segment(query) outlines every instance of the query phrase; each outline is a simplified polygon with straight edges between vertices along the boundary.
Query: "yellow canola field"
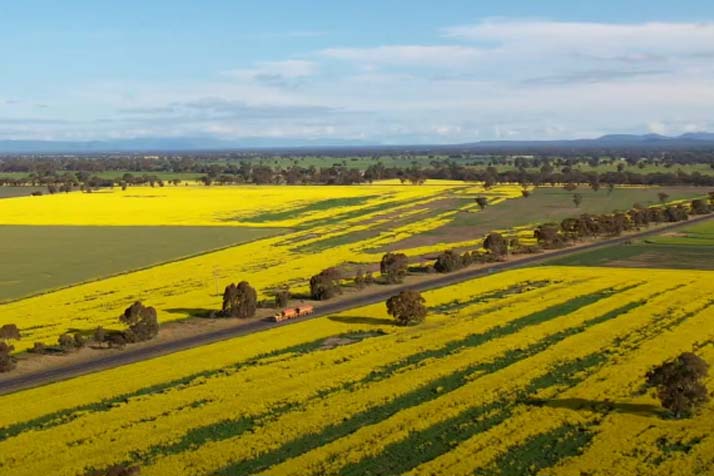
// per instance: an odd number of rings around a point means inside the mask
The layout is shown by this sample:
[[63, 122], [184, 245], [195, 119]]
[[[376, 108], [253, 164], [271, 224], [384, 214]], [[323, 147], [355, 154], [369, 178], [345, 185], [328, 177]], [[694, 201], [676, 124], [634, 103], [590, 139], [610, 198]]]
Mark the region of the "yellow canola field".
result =
[[[67, 194], [46, 195], [41, 197], [19, 197], [0, 201], [0, 225], [68, 225], [141, 226], [174, 225], [199, 226], [253, 226], [294, 227], [313, 220], [329, 218], [356, 207], [391, 202], [404, 204], [430, 197], [454, 189], [463, 188], [465, 184], [451, 181], [431, 181], [428, 187], [377, 182], [371, 185], [325, 186], [244, 185], [238, 186], [190, 186], [138, 187], [103, 189], [89, 194], [76, 192]], [[291, 210], [299, 211], [264, 221], [260, 220], [260, 215], [284, 212]]]
[[[0, 474], [25, 475], [47, 474], [74, 475], [120, 463], [140, 465], [143, 475], [263, 474], [268, 475], [356, 474], [466, 475], [475, 474], [673, 474], [706, 475], [714, 473], [713, 403], [705, 404], [698, 419], [667, 420], [652, 393], [640, 389], [649, 368], [692, 348], [714, 365], [714, 303], [711, 272], [562, 267], [537, 267], [503, 273], [424, 293], [431, 312], [423, 325], [403, 328], [390, 325], [383, 303], [294, 324], [67, 381], [0, 397]], [[340, 336], [344, 345], [327, 345]]]
[[[71, 287], [0, 305], [0, 325], [11, 323], [18, 325], [23, 336], [15, 345], [17, 351], [28, 349], [36, 342], [55, 343], [60, 335], [72, 329], [90, 331], [98, 326], [117, 327], [117, 317], [132, 301], [141, 300], [157, 309], [161, 323], [190, 317], [191, 310], [215, 310], [220, 308], [223, 286], [246, 279], [263, 297], [276, 286], [288, 285], [296, 292], [305, 292], [309, 277], [328, 267], [351, 263], [373, 265], [379, 262], [385, 246], [444, 225], [459, 211], [476, 207], [471, 197], [481, 195], [493, 197], [494, 202], [521, 196], [519, 186], [504, 185], [485, 190], [476, 184], [431, 181], [423, 186], [380, 184], [338, 187], [308, 186], [173, 187], [135, 187], [122, 191], [118, 189], [87, 194], [74, 193], [0, 200], [0, 224], [53, 225], [250, 225], [294, 228], [284, 234], [194, 257]], [[402, 250], [412, 256], [443, 249], [445, 244]], [[454, 194], [463, 197], [454, 208], [432, 208], [435, 201], [453, 200]], [[479, 246], [482, 236], [464, 237], [464, 245]]]

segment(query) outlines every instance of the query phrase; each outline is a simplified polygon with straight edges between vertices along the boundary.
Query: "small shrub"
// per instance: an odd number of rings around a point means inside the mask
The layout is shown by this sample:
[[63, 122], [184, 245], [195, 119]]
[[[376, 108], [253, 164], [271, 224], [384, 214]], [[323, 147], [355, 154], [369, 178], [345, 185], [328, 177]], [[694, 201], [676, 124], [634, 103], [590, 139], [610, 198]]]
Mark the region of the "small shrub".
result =
[[275, 294], [275, 308], [283, 308], [287, 306], [291, 295], [289, 290], [287, 288], [279, 290]]
[[444, 273], [449, 273], [457, 270], [463, 268], [464, 264], [463, 263], [462, 257], [452, 250], [448, 250], [441, 253], [437, 258], [434, 264], [434, 268], [437, 272]]
[[29, 349], [28, 348], [28, 352], [39, 354], [44, 354], [47, 350], [47, 345], [42, 342], [38, 341], [33, 343], [33, 347]]
[[62, 351], [69, 352], [75, 350], [75, 344], [74, 335], [66, 333], [59, 336], [58, 340], [58, 344]]

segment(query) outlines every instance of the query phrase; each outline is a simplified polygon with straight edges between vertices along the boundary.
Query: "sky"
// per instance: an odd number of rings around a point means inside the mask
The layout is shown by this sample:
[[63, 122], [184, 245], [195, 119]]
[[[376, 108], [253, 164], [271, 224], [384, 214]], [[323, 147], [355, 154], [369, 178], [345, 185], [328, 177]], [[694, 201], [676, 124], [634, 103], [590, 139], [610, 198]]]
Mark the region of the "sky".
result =
[[714, 1], [650, 1], [502, 0], [498, 2], [448, 0], [274, 1], [181, 1], [48, 1], [26, 0], [0, 4], [0, 139], [69, 140], [102, 140], [132, 138], [181, 137], [235, 140], [258, 138], [279, 143], [301, 140], [389, 144], [463, 143], [482, 140], [559, 139], [593, 137], [610, 133], [657, 133], [670, 135], [714, 129]]

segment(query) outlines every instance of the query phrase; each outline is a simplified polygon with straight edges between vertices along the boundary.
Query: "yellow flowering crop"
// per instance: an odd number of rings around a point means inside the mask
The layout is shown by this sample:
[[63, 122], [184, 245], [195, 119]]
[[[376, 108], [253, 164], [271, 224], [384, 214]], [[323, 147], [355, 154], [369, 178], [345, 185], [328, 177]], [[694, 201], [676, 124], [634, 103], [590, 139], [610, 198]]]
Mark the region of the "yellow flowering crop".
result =
[[[510, 184], [485, 190], [478, 185], [449, 181], [431, 181], [425, 186], [402, 185], [380, 182], [370, 185], [346, 186], [254, 186], [216, 187], [194, 186], [133, 187], [123, 191], [117, 188], [90, 193], [74, 193], [0, 200], [0, 224], [125, 226], [130, 225], [183, 225], [288, 227], [287, 233], [182, 260], [71, 287], [0, 305], [0, 324], [15, 323], [24, 337], [14, 345], [17, 351], [28, 349], [37, 341], [50, 344], [70, 329], [91, 330], [99, 326], [116, 327], [118, 315], [133, 301], [142, 300], [158, 310], [160, 323], [189, 317], [187, 309], [216, 309], [220, 307], [220, 294], [226, 283], [247, 280], [262, 294], [277, 286], [288, 285], [296, 292], [305, 291], [310, 277], [325, 268], [346, 263], [374, 264], [379, 261], [385, 246], [444, 225], [460, 210], [474, 208], [473, 200], [459, 200], [453, 211], [434, 211], [429, 208], [432, 202], [455, 196], [471, 197], [477, 193], [501, 199], [519, 197], [519, 188]], [[403, 250], [412, 256], [440, 249], [444, 244]], [[460, 245], [477, 247], [481, 240], [471, 238]]]
[[423, 293], [430, 311], [425, 324], [413, 327], [392, 326], [383, 303], [298, 323], [34, 389], [0, 397], [0, 473], [16, 475], [76, 475], [117, 463], [138, 464], [145, 475], [261, 474], [272, 475], [349, 474], [471, 475], [498, 474], [506, 469], [515, 474], [713, 474], [712, 402], [703, 407], [701, 417], [685, 420], [667, 420], [652, 394], [641, 389], [647, 370], [687, 349], [714, 363], [714, 301], [711, 295], [713, 272], [562, 267], [536, 267], [502, 273]]

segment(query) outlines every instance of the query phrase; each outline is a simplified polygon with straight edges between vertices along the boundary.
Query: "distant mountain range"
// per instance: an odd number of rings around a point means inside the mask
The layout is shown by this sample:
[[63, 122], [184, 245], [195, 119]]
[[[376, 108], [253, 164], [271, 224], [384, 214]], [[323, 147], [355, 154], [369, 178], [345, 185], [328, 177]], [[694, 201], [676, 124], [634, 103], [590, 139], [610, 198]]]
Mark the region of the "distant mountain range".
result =
[[513, 149], [524, 150], [567, 149], [573, 150], [580, 149], [584, 150], [599, 149], [657, 149], [714, 148], [714, 133], [704, 132], [688, 133], [673, 137], [656, 134], [635, 135], [631, 134], [612, 134], [593, 139], [557, 140], [527, 141], [483, 141], [460, 145], [465, 148], [484, 149]]
[[482, 141], [469, 143], [446, 145], [383, 145], [355, 140], [314, 140], [259, 138], [250, 138], [230, 141], [210, 138], [152, 138], [97, 141], [47, 141], [25, 140], [0, 140], [0, 154], [30, 154], [71, 153], [84, 154], [88, 153], [193, 151], [295, 149], [358, 149], [428, 151], [516, 151], [523, 152], [555, 149], [566, 150], [641, 149], [660, 149], [664, 150], [694, 148], [714, 148], [714, 133], [704, 132], [695, 132], [672, 137], [655, 134], [636, 135], [620, 134], [612, 134], [593, 139], [509, 141]]

